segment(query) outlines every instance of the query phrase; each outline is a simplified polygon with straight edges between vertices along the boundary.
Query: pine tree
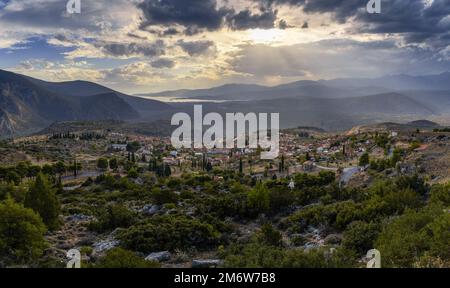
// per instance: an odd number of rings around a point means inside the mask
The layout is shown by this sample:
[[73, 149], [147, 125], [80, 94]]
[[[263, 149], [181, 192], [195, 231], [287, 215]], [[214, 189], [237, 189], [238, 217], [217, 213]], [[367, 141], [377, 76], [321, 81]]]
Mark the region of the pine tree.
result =
[[118, 169], [118, 162], [116, 158], [112, 158], [109, 162], [109, 165], [110, 169], [114, 170], [114, 171]]
[[77, 174], [78, 170], [77, 172], [78, 169], [78, 165], [76, 159], [74, 161], [74, 169], [73, 167], [74, 171], [74, 178], [78, 178], [77, 177], [78, 172]]
[[207, 161], [206, 158], [206, 154], [204, 153], [203, 152], [202, 166], [202, 170], [205, 171], [206, 169], [207, 162], [206, 164]]
[[165, 165], [164, 172], [164, 176], [166, 177], [170, 177], [172, 173], [171, 168], [169, 165]]
[[60, 161], [54, 165], [54, 169], [56, 173], [58, 173], [59, 181], [60, 183], [62, 179], [62, 175], [66, 172], [66, 167], [64, 163], [65, 162]]
[[369, 164], [370, 162], [370, 157], [368, 153], [365, 153], [360, 157], [359, 162], [359, 166], [365, 166]]
[[24, 208], [23, 205], [15, 203], [9, 196], [5, 201], [0, 202], [0, 266], [5, 265], [18, 265], [27, 264], [41, 257], [46, 247], [46, 243], [44, 237], [44, 233], [46, 232], [46, 228], [40, 217], [36, 213], [30, 209]]
[[254, 189], [251, 190], [248, 195], [248, 200], [250, 207], [252, 207], [256, 212], [261, 213], [267, 212], [270, 208], [270, 192], [266, 186], [266, 185], [261, 182], [259, 182]]
[[50, 185], [48, 180], [46, 176], [41, 173], [39, 173], [36, 178], [35, 182], [30, 188], [25, 198], [25, 207], [30, 208], [39, 214], [46, 225], [51, 230], [58, 228], [59, 224], [60, 204], [56, 196], [56, 192], [54, 188]]

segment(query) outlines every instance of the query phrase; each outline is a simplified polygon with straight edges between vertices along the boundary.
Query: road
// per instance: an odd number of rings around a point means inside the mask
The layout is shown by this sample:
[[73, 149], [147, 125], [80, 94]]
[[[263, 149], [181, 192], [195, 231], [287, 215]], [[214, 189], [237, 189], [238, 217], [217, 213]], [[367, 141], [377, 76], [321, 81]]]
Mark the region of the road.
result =
[[347, 167], [349, 168], [344, 168], [343, 172], [341, 176], [340, 182], [346, 184], [348, 183], [353, 176], [355, 174], [359, 172], [360, 171], [360, 167]]
[[68, 181], [75, 180], [81, 178], [87, 178], [89, 177], [94, 178], [99, 176], [104, 173], [103, 172], [95, 171], [82, 171], [84, 172], [79, 172], [79, 173], [76, 178], [72, 175], [61, 177], [62, 181]]
[[[360, 167], [346, 167], [348, 168], [344, 168], [342, 174], [340, 178], [340, 182], [346, 184], [348, 183], [353, 176], [355, 174], [359, 172], [360, 171]], [[339, 168], [321, 166], [316, 164], [313, 165], [319, 169], [327, 171], [332, 171], [337, 172]]]

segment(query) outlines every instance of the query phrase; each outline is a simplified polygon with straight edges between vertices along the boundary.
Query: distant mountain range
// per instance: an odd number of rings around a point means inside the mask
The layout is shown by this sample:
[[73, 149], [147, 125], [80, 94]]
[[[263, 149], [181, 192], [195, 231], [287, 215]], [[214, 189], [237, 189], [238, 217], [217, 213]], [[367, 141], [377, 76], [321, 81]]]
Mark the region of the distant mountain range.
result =
[[450, 71], [442, 74], [422, 76], [394, 75], [371, 79], [367, 78], [347, 78], [330, 80], [308, 81], [300, 81], [271, 87], [243, 84], [231, 84], [209, 89], [168, 91], [156, 93], [140, 94], [138, 96], [151, 98], [176, 97], [182, 99], [199, 99], [205, 101], [227, 101], [219, 104], [213, 103], [205, 104], [209, 111], [274, 112], [280, 112], [281, 123], [284, 128], [293, 127], [300, 125], [318, 127], [328, 130], [344, 130], [356, 125], [384, 122], [389, 121], [404, 122], [431, 117], [450, 116]]
[[123, 120], [129, 120], [138, 119], [153, 111], [160, 111], [171, 107], [167, 104], [153, 100], [140, 98], [126, 95], [93, 83], [81, 81], [56, 83], [52, 83], [5, 71], [0, 70], [0, 135], [4, 137], [14, 134], [21, 134], [35, 131], [43, 128], [56, 121], [89, 120], [102, 120], [106, 119]]
[[270, 87], [257, 85], [241, 84], [230, 84], [208, 89], [190, 90], [182, 90], [166, 91], [155, 93], [139, 94], [136, 96], [147, 97], [170, 97], [187, 98], [209, 100], [234, 100], [245, 101], [286, 98], [341, 98], [358, 97], [393, 92], [403, 92], [420, 91], [430, 93], [446, 92], [450, 91], [450, 71], [437, 75], [419, 76], [395, 75], [372, 79], [366, 78], [347, 78], [330, 80], [308, 81], [301, 81]]
[[[173, 113], [180, 112], [192, 113], [194, 103], [166, 103], [150, 99], [154, 97], [177, 97], [183, 99], [202, 99], [205, 113], [210, 112], [229, 113], [234, 112], [255, 112], [280, 113], [282, 128], [302, 126], [310, 126], [328, 130], [344, 130], [360, 125], [390, 121], [397, 122], [404, 122], [450, 115], [450, 73], [426, 76], [395, 75], [372, 79], [343, 79], [312, 81], [302, 81], [271, 87], [242, 84], [231, 84], [209, 89], [191, 90], [180, 90], [130, 96], [97, 84], [85, 81], [77, 81], [56, 83], [44, 81], [5, 71], [0, 70], [0, 137], [30, 133], [44, 128], [55, 122], [86, 120], [118, 120], [138, 123], [147, 123], [157, 120], [169, 120]], [[217, 103], [211, 100], [220, 100], [225, 102]]]

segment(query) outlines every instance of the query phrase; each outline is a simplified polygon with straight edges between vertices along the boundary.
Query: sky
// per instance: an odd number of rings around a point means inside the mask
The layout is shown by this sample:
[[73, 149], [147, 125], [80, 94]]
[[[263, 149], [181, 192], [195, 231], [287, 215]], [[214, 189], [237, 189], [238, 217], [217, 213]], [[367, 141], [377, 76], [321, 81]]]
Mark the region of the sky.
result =
[[0, 68], [50, 81], [86, 80], [96, 82], [126, 93], [147, 93], [166, 90], [206, 88], [231, 83], [259, 84], [272, 86], [299, 80], [311, 80], [353, 77], [375, 77], [396, 74], [425, 75], [450, 71], [450, 0], [381, 0], [381, 14], [368, 14], [366, 8], [368, 0], [81, 0], [81, 14], [68, 14], [66, 8], [67, 0], [0, 0]]

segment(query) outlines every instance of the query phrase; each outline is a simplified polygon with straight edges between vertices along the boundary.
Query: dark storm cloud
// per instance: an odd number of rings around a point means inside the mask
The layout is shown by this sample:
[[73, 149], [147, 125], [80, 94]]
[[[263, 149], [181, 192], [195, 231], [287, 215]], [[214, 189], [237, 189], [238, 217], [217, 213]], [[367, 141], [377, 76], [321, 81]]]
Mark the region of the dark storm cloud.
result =
[[227, 18], [227, 22], [231, 29], [236, 30], [243, 30], [256, 28], [267, 29], [273, 28], [277, 17], [277, 11], [275, 10], [265, 8], [261, 7], [260, 14], [254, 14], [249, 10], [243, 10], [236, 14], [229, 15]]
[[366, 24], [366, 25], [359, 27], [358, 32], [381, 33], [400, 33], [404, 35], [407, 42], [412, 43], [419, 43], [424, 41], [433, 46], [444, 47], [450, 44], [449, 38], [450, 24], [450, 0], [435, 0], [428, 8], [423, 0], [391, 0], [382, 2], [382, 13], [377, 15], [373, 15], [365, 13], [359, 13], [356, 18], [357, 20]]
[[214, 30], [218, 29], [222, 26], [224, 17], [229, 13], [229, 10], [224, 8], [217, 8], [216, 0], [192, 0], [188, 1], [184, 0], [145, 0], [137, 6], [143, 10], [145, 20], [141, 26], [143, 27], [151, 25], [169, 25], [178, 24], [187, 27], [193, 26], [210, 30]]
[[185, 52], [191, 56], [198, 56], [210, 52], [212, 48], [216, 47], [215, 46], [214, 42], [210, 41], [190, 41], [178, 40], [177, 45], [181, 47]]
[[165, 43], [161, 40], [158, 40], [153, 43], [112, 43], [106, 42], [96, 43], [95, 46], [101, 49], [105, 54], [116, 57], [129, 56], [141, 56], [152, 57], [164, 55], [166, 47]]
[[424, 41], [433, 46], [440, 47], [444, 47], [450, 44], [449, 38], [450, 24], [450, 0], [435, 0], [428, 4], [422, 0], [382, 0], [382, 10], [381, 14], [368, 14], [365, 8], [369, 0], [257, 0], [252, 1], [263, 6], [272, 8], [281, 5], [288, 5], [302, 7], [305, 12], [310, 13], [331, 13], [337, 22], [343, 23], [352, 18], [356, 20], [355, 24], [352, 31], [355, 33], [394, 33], [403, 35], [406, 42], [411, 43], [419, 43]]
[[[302, 0], [265, 0], [261, 2], [269, 3], [265, 5], [271, 6], [275, 4], [281, 5], [284, 4], [296, 6], [302, 6], [305, 12], [310, 13], [321, 13], [332, 12], [336, 19], [340, 22], [344, 22], [347, 18], [352, 16], [356, 13], [358, 9], [366, 7], [367, 1], [363, 0], [312, 0], [308, 1]], [[255, 0], [258, 2], [261, 0]]]
[[277, 17], [277, 10], [261, 4], [258, 11], [254, 12], [249, 9], [238, 11], [224, 7], [218, 7], [216, 0], [145, 0], [137, 6], [143, 10], [144, 18], [140, 28], [145, 29], [149, 26], [166, 25], [164, 26], [179, 25], [185, 27], [185, 35], [193, 35], [202, 32], [203, 30], [214, 31], [226, 26], [234, 30], [242, 30], [256, 28], [268, 29], [273, 28]]
[[177, 29], [173, 28], [169, 28], [165, 30], [162, 33], [163, 36], [173, 36], [179, 34], [179, 31]]
[[266, 7], [272, 7], [278, 5], [284, 5], [299, 6], [303, 7], [304, 11], [310, 13], [321, 13], [332, 12], [336, 19], [343, 23], [348, 17], [355, 15], [357, 10], [366, 6], [368, 0], [367, 1], [363, 0], [308, 0], [310, 1], [302, 0], [252, 0]]

